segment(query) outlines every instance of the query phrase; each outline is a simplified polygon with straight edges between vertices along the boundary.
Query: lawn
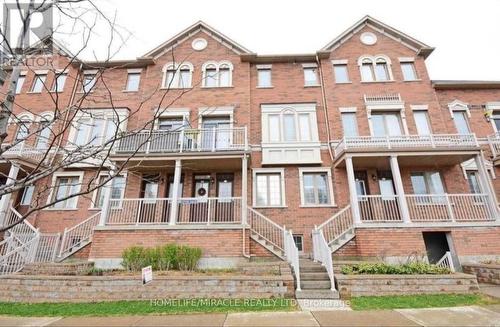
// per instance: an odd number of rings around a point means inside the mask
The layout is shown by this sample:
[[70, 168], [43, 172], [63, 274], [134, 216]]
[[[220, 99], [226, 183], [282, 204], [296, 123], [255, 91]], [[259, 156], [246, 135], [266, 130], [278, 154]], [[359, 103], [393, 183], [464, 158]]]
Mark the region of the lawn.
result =
[[193, 300], [170, 300], [138, 301], [127, 301], [84, 303], [36, 303], [32, 304], [22, 303], [14, 303], [0, 302], [0, 315], [26, 316], [60, 316], [64, 317], [73, 316], [102, 316], [125, 315], [168, 314], [203, 313], [257, 312], [262, 311], [292, 311], [297, 309], [293, 300], [289, 299], [195, 299]]
[[350, 302], [352, 309], [357, 310], [395, 309], [412, 308], [450, 307], [457, 306], [500, 304], [500, 299], [495, 299], [484, 295], [474, 294], [431, 294], [429, 295], [418, 295], [396, 296], [376, 296], [358, 297], [352, 298]]

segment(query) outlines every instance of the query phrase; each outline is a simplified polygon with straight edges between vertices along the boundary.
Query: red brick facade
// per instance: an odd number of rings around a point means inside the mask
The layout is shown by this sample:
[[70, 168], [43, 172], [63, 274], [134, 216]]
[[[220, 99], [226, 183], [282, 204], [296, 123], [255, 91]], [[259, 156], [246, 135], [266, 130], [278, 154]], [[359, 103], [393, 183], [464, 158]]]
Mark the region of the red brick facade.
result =
[[[126, 168], [126, 186], [123, 198], [140, 198], [143, 176], [156, 172], [160, 175], [157, 198], [167, 198], [168, 181], [174, 177], [175, 159], [182, 159], [182, 197], [195, 197], [195, 175], [210, 175], [210, 197], [217, 197], [216, 178], [223, 174], [233, 174], [232, 197], [242, 197], [242, 158], [248, 156], [248, 182], [246, 203], [252, 208], [256, 191], [252, 171], [261, 168], [284, 168], [285, 203], [275, 208], [256, 207], [256, 211], [303, 237], [303, 251], [312, 252], [311, 231], [350, 203], [349, 185], [344, 158], [338, 158], [332, 151], [344, 134], [341, 111], [347, 108], [356, 114], [358, 136], [373, 136], [365, 95], [399, 94], [403, 104], [400, 112], [404, 134], [414, 135], [418, 133], [413, 108], [425, 108], [432, 134], [457, 134], [448, 105], [456, 99], [470, 105], [469, 127], [478, 138], [482, 150], [433, 153], [432, 157], [424, 151], [406, 156], [396, 151], [354, 158], [354, 170], [366, 172], [368, 194], [381, 194], [379, 181], [390, 168], [389, 155], [398, 155], [402, 184], [406, 194], [416, 193], [410, 174], [417, 172], [439, 171], [446, 191], [451, 194], [472, 193], [461, 164], [483, 154], [487, 161], [491, 160], [491, 152], [486, 137], [494, 133], [493, 126], [485, 117], [483, 105], [500, 101], [500, 84], [493, 88], [486, 83], [468, 87], [466, 83], [451, 86], [430, 81], [425, 62], [432, 49], [396, 31], [381, 28], [382, 23], [367, 18], [331, 44], [313, 55], [260, 56], [250, 52], [202, 24], [193, 26], [185, 35], [150, 53], [148, 60], [132, 60], [124, 64], [95, 64], [99, 67], [108, 66], [91, 94], [83, 99], [79, 81], [83, 72], [77, 65], [67, 65], [68, 79], [55, 104], [47, 89], [36, 95], [29, 92], [36, 67], [27, 67], [23, 89], [16, 97], [15, 114], [22, 115], [26, 108], [37, 114], [53, 110], [54, 106], [66, 107], [82, 100], [82, 108], [97, 109], [125, 108], [128, 112], [127, 131], [145, 127], [159, 108], [168, 111], [182, 110], [189, 113], [189, 127], [197, 128], [204, 117], [219, 117], [231, 112], [231, 127], [247, 127], [249, 150], [232, 157], [216, 153], [209, 158], [195, 155], [186, 160], [178, 156], [163, 156], [151, 161], [135, 161]], [[91, 259], [118, 258], [125, 247], [133, 245], [151, 246], [171, 242], [201, 246], [205, 257], [220, 257], [269, 256], [269, 252], [249, 237], [248, 230], [243, 241], [243, 227], [231, 229], [181, 229], [156, 227], [149, 229], [115, 228], [100, 227], [95, 233], [90, 249], [85, 251]], [[263, 105], [278, 105], [312, 104], [315, 108], [321, 163], [263, 164]], [[426, 251], [422, 233], [426, 228], [388, 226], [372, 228], [356, 228], [356, 238], [335, 253], [341, 256], [374, 257], [405, 257], [415, 253], [423, 256]], [[500, 229], [490, 222], [489, 227], [478, 224], [465, 227], [450, 225], [432, 227], [433, 231], [450, 232], [457, 255], [467, 257], [500, 256]], [[30, 221], [43, 232], [61, 232], [98, 212], [93, 206], [94, 193], [78, 197], [77, 208], [65, 210], [45, 209], [32, 214]], [[302, 204], [299, 168], [315, 168], [329, 169], [333, 198], [327, 206], [306, 206]], [[172, 61], [192, 63], [192, 87], [185, 89], [162, 90], [163, 68]], [[365, 82], [361, 80], [359, 61], [362, 56], [385, 56], [391, 77], [389, 81]], [[227, 87], [203, 87], [203, 68], [206, 62], [231, 62], [232, 83]], [[128, 69], [140, 69], [140, 85], [138, 92], [124, 92]], [[258, 65], [267, 65], [272, 71], [272, 88], [258, 88]], [[317, 65], [318, 86], [304, 86], [304, 64]], [[334, 62], [346, 64], [349, 83], [336, 83], [334, 71]], [[400, 62], [413, 61], [417, 79], [404, 81]], [[84, 173], [83, 183], [96, 179], [95, 169], [82, 166], [65, 170]], [[500, 197], [500, 171], [492, 165], [497, 177], [490, 176], [496, 192]], [[201, 51], [192, 50], [192, 42], [200, 38], [207, 40], [207, 47]], [[368, 46], [359, 39], [366, 32], [376, 35], [376, 43]], [[51, 176], [40, 181], [36, 188], [52, 184]], [[17, 123], [9, 127], [9, 142], [16, 133]], [[65, 67], [66, 57], [57, 57], [57, 68]], [[52, 85], [53, 76], [49, 72], [46, 83]], [[19, 204], [21, 194], [15, 194], [12, 198]], [[8, 174], [9, 165], [2, 170]], [[40, 200], [45, 202], [48, 192]]]

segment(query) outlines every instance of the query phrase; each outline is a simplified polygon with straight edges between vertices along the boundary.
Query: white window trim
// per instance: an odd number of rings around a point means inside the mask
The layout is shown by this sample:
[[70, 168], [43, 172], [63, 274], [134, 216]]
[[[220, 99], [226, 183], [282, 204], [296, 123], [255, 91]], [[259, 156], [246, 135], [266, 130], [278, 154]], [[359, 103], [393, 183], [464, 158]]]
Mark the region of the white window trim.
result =
[[158, 120], [162, 118], [177, 118], [182, 117], [183, 121], [185, 122], [189, 122], [190, 113], [190, 109], [188, 108], [158, 108], [156, 111], [155, 116], [158, 117], [155, 121], [154, 129], [158, 129], [159, 123], [158, 125]]
[[[46, 84], [48, 76], [48, 70], [35, 70], [34, 73], [34, 77], [32, 81], [32, 83], [28, 92], [29, 93], [34, 94], [38, 94], [42, 93], [45, 89], [49, 89], [48, 88]], [[40, 91], [37, 91], [33, 90], [38, 78], [39, 75], [45, 75], [45, 79], [42, 83], [42, 87]]]
[[392, 107], [390, 106], [385, 107], [383, 106], [367, 106], [367, 114], [369, 127], [370, 135], [373, 135], [373, 125], [371, 117], [372, 117], [372, 113], [373, 111], [378, 112], [398, 112], [400, 115], [402, 125], [403, 129], [403, 135], [410, 135], [406, 119], [405, 108], [404, 110], [404, 105], [393, 105]]
[[348, 60], [346, 59], [333, 59], [335, 60], [331, 60], [332, 65], [346, 65], [348, 64]]
[[[78, 188], [77, 193], [80, 192], [82, 183], [83, 183], [84, 171], [69, 171], [65, 172], [56, 172], [52, 174], [51, 188], [46, 204], [48, 205], [52, 202], [53, 196], [55, 189], [57, 178], [62, 177], [78, 177]], [[76, 196], [75, 204], [75, 208], [56, 208], [52, 206], [45, 208], [44, 210], [67, 211], [72, 211], [79, 210], [78, 204], [79, 196]]]
[[[233, 77], [232, 79], [234, 68], [233, 64], [229, 61], [225, 60], [217, 62], [215, 61], [208, 61], [203, 64], [202, 69], [202, 88], [226, 88], [233, 87]], [[216, 86], [207, 86], [206, 83], [207, 77], [206, 72], [206, 68], [210, 65], [211, 65], [215, 66], [216, 72]], [[227, 65], [229, 68], [229, 85], [221, 86], [220, 83], [220, 76], [219, 71], [222, 65]]]
[[498, 130], [494, 121], [494, 119], [499, 118], [500, 120], [500, 102], [488, 102], [485, 109], [488, 114], [490, 119], [489, 120], [492, 126], [494, 132], [496, 133], [500, 132], [500, 130]]
[[410, 105], [410, 109], [413, 111], [428, 111], [428, 105]]
[[202, 129], [203, 118], [205, 117], [216, 116], [229, 116], [230, 124], [230, 129], [233, 129], [234, 117], [234, 107], [227, 106], [225, 107], [202, 107], [198, 108], [198, 128]]
[[[50, 92], [57, 93], [61, 93], [63, 92], [67, 82], [69, 75], [69, 71], [66, 69], [59, 69], [54, 71], [53, 79], [51, 89], [50, 87]], [[58, 76], [60, 76], [61, 75], [66, 75], [66, 79], [62, 88], [62, 89], [58, 91], [55, 89], [56, 85], [56, 81]]]
[[428, 105], [410, 105], [410, 107], [413, 113], [413, 117], [416, 130], [418, 135], [418, 129], [415, 117], [415, 113], [421, 112], [425, 112], [427, 116], [427, 121], [429, 129], [431, 134], [433, 134], [433, 130], [431, 122], [431, 119], [428, 110]]
[[398, 60], [400, 63], [413, 63], [415, 62], [415, 58], [413, 57], [399, 57]]
[[302, 66], [304, 68], [316, 68], [319, 66], [315, 63], [303, 63]]
[[[192, 88], [193, 78], [194, 67], [192, 63], [186, 61], [178, 63], [174, 62], [170, 62], [164, 65], [162, 69], [162, 76], [161, 89], [187, 89]], [[184, 66], [188, 67], [190, 71], [190, 81], [189, 86], [179, 86], [179, 81], [180, 71]], [[170, 86], [166, 86], [167, 70], [175, 70], [174, 78]]]
[[[123, 92], [138, 92], [140, 88], [140, 85], [142, 77], [142, 69], [140, 68], [138, 69], [127, 69], [127, 77], [125, 85], [125, 87], [123, 90]], [[139, 74], [139, 81], [137, 90], [129, 90], [127, 89], [129, 80], [129, 75], [131, 74]]]
[[356, 113], [357, 111], [357, 107], [339, 107], [340, 114], [341, 113]]
[[[94, 189], [91, 202], [89, 209], [90, 210], [100, 210], [103, 208], [99, 207], [96, 207], [97, 199], [98, 189]], [[125, 195], [127, 180], [127, 172], [124, 172], [120, 174], [115, 177], [121, 177], [125, 178], [125, 186], [121, 193], [120, 198], [120, 200], [123, 200]], [[98, 185], [99, 181], [102, 176], [109, 176], [109, 172], [101, 172], [96, 179], [94, 185]], [[109, 183], [113, 181], [110, 181], [102, 186], [102, 188], [109, 187], [113, 185]]]
[[454, 119], [454, 111], [465, 111], [469, 119], [471, 116], [469, 106], [468, 104], [457, 99], [452, 102], [448, 104], [448, 107], [451, 118]]
[[[253, 178], [252, 187], [252, 199], [253, 197], [252, 203], [254, 208], [283, 208], [287, 207], [286, 202], [286, 197], [285, 192], [286, 194], [285, 181], [285, 168], [252, 168], [252, 180]], [[257, 174], [280, 174], [281, 184], [281, 205], [277, 206], [258, 206], [256, 201], [257, 199], [257, 177], [256, 179]]]
[[[361, 79], [361, 83], [375, 83], [394, 82], [394, 79], [392, 71], [392, 63], [391, 59], [387, 56], [382, 54], [379, 54], [374, 56], [366, 55], [359, 57], [358, 61], [358, 65]], [[386, 62], [388, 71], [389, 79], [387, 80], [377, 80], [376, 77], [376, 61], [379, 59], [384, 59]], [[362, 76], [362, 68], [363, 62], [366, 58], [367, 59], [371, 60], [374, 80], [372, 81], [363, 81]]]
[[[82, 79], [81, 88], [78, 92], [79, 93], [91, 93], [95, 90], [97, 82], [97, 78], [98, 70], [84, 70], [82, 76], [81, 75]], [[85, 92], [84, 87], [84, 83], [86, 74], [87, 75], [94, 75], [94, 79], [95, 81], [93, 87], [87, 92]]]
[[[257, 73], [257, 88], [273, 88], [272, 68], [272, 65], [270, 64], [258, 64], [260, 65], [256, 65]], [[269, 70], [271, 73], [270, 84], [266, 86], [260, 86], [259, 83], [259, 71], [261, 70]]]
[[[300, 193], [301, 203], [300, 207], [335, 207], [336, 205], [334, 197], [332, 178], [331, 169], [327, 168], [307, 167], [299, 167], [299, 175]], [[303, 181], [303, 173], [327, 173], [329, 193], [329, 197], [330, 203], [328, 204], [305, 204], [304, 196]]]
[[[313, 84], [306, 84], [305, 77], [305, 69], [311, 69], [318, 68], [318, 65], [315, 63], [303, 63], [302, 65], [304, 76], [304, 87], [315, 87], [320, 86], [320, 82], [319, 79], [320, 79], [318, 70], [317, 72], [316, 70], [316, 82]], [[272, 80], [271, 81], [272, 83]]]

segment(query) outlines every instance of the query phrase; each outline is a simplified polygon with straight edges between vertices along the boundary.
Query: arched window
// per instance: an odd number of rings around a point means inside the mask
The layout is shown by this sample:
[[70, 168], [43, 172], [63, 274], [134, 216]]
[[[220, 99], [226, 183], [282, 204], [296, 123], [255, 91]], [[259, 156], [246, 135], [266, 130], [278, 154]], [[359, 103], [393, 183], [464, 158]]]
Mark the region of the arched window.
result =
[[30, 130], [31, 123], [33, 122], [33, 115], [26, 113], [27, 114], [22, 114], [17, 117], [18, 118], [14, 120], [14, 123], [18, 126], [16, 132], [15, 141], [22, 141], [28, 138]]
[[190, 88], [192, 85], [192, 81], [193, 65], [187, 61], [182, 63], [170, 63], [166, 64], [163, 68], [163, 78], [162, 87], [167, 89], [172, 88]]
[[36, 149], [47, 149], [52, 132], [51, 126], [53, 122], [53, 114], [51, 113], [41, 114], [39, 121], [38, 120], [37, 133], [36, 141], [35, 145]]
[[383, 55], [378, 55], [373, 57], [371, 56], [364, 56], [358, 59], [358, 64], [360, 68], [361, 78], [362, 82], [384, 81], [388, 81], [392, 80], [392, 73], [390, 67], [391, 64], [390, 59]]
[[203, 87], [232, 87], [232, 76], [233, 66], [229, 61], [214, 62], [206, 62], [203, 66]]

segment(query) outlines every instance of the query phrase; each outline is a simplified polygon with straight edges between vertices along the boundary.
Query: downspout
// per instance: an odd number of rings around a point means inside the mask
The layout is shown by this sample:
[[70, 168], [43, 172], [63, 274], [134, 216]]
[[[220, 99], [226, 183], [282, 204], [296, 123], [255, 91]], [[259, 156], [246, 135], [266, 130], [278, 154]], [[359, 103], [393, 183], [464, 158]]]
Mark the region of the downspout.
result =
[[[249, 118], [247, 128], [247, 139], [251, 133], [250, 132], [251, 112], [252, 114], [251, 101], [251, 84], [252, 86], [251, 79], [251, 65], [249, 61], [248, 66], [248, 104]], [[244, 258], [250, 259], [251, 257], [250, 253], [246, 254], [246, 225], [242, 225], [242, 254]], [[250, 241], [249, 239], [248, 248], [249, 253], [250, 251], [251, 239]], [[248, 189], [247, 190], [247, 198], [241, 200], [248, 202]], [[247, 140], [250, 150], [251, 146], [249, 140]], [[248, 187], [248, 175], [247, 177], [247, 189]], [[247, 202], [246, 208], [247, 206], [247, 213], [248, 211], [248, 204]], [[247, 215], [247, 226], [248, 224], [248, 213]], [[247, 160], [251, 157], [249, 155], [249, 157]]]
[[321, 62], [319, 58], [318, 54], [316, 54], [316, 60], [318, 65], [321, 84], [321, 89], [323, 105], [323, 109], [325, 118], [325, 122], [327, 134], [327, 143], [328, 151], [332, 162], [333, 164], [334, 158], [333, 153], [332, 151], [330, 141], [331, 143], [331, 136], [329, 120], [327, 106], [326, 92], [325, 90], [324, 79]]

